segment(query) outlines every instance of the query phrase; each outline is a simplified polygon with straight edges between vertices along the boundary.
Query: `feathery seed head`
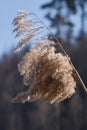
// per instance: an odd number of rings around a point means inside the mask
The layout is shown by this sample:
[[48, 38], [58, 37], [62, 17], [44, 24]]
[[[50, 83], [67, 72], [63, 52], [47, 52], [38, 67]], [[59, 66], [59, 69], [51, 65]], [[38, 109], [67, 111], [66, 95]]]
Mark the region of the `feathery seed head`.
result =
[[[69, 61], [69, 58], [61, 53], [62, 52], [55, 53], [55, 47], [53, 46], [55, 43], [47, 38], [39, 38], [41, 39], [37, 39], [36, 44], [32, 45], [32, 46], [29, 52], [27, 52], [23, 59], [18, 65], [18, 69], [23, 78], [25, 84], [30, 86], [29, 90], [28, 90], [17, 95], [18, 96], [11, 101], [17, 102], [34, 101], [38, 99], [45, 100], [49, 101], [51, 103], [63, 101], [65, 99], [73, 95], [74, 91], [75, 93], [76, 82], [74, 79], [73, 72], [73, 68]], [[27, 15], [27, 13], [23, 12], [19, 12], [17, 16], [13, 21], [14, 26], [16, 26], [15, 30], [14, 28], [14, 33], [15, 31], [17, 32], [17, 36], [19, 36], [23, 34], [23, 36], [19, 42], [17, 48], [15, 49], [21, 48], [21, 46], [29, 42], [31, 38], [35, 36], [38, 30], [43, 29], [43, 26], [32, 27], [32, 22], [33, 20], [29, 18], [27, 21], [25, 18]]]
[[[22, 61], [18, 64], [18, 69], [21, 75], [23, 75], [25, 84], [30, 86], [30, 88], [28, 92], [24, 94], [26, 95], [25, 97], [27, 98], [23, 98], [23, 95], [21, 101], [27, 101], [29, 95], [29, 101], [34, 101], [38, 99], [46, 100], [51, 102], [51, 103], [63, 101], [65, 99], [71, 96], [72, 96], [75, 91], [76, 83], [73, 76], [73, 69], [68, 60], [66, 56], [65, 56], [61, 53], [55, 53], [55, 51], [54, 47], [48, 48], [44, 48], [44, 47], [40, 50], [36, 49], [37, 45], [38, 44], [35, 44], [28, 53], [24, 56]], [[17, 97], [16, 101], [18, 99]], [[45, 40], [44, 41], [45, 43]]]

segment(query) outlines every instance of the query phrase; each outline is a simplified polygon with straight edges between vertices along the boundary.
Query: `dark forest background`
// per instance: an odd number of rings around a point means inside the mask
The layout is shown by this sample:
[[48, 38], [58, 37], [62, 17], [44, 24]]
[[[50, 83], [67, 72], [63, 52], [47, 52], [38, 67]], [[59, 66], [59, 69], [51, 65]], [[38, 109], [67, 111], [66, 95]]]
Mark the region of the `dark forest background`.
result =
[[[10, 99], [12, 98], [19, 92], [27, 89], [27, 87], [23, 85], [22, 77], [19, 74], [17, 70], [17, 65], [21, 58], [24, 54], [26, 52], [22, 52], [19, 54], [14, 54], [13, 56], [11, 52], [7, 55], [4, 54], [0, 61], [0, 130], [87, 130], [87, 96], [83, 91], [79, 84], [77, 85], [76, 92], [71, 98], [64, 101], [59, 104], [51, 104], [44, 102], [37, 101], [32, 103], [18, 104], [14, 104], [10, 103]], [[87, 11], [86, 13], [87, 0], [51, 0], [49, 3], [45, 3], [45, 4], [41, 6], [42, 11], [46, 10], [47, 8], [47, 12], [46, 17], [50, 22], [51, 27], [55, 29], [55, 34], [57, 38], [61, 38], [63, 42], [63, 46], [68, 54], [69, 54], [71, 58], [73, 63], [81, 76], [86, 86], [87, 86], [87, 31], [86, 33], [87, 25]], [[75, 26], [74, 23], [75, 19], [74, 17], [76, 14], [77, 16], [80, 9], [80, 20], [78, 24], [81, 24], [80, 29], [77, 36], [73, 36]], [[73, 20], [71, 20], [71, 16], [73, 16]]]

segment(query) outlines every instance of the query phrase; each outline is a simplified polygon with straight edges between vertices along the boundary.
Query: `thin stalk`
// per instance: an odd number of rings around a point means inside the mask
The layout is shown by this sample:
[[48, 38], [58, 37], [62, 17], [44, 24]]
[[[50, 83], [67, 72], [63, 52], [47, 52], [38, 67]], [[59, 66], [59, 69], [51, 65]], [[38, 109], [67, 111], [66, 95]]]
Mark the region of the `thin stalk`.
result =
[[68, 58], [69, 62], [73, 68], [74, 71], [80, 84], [81, 84], [81, 86], [86, 94], [87, 94], [87, 89], [84, 83], [81, 78], [81, 77], [76, 69], [72, 63], [66, 52], [60, 42], [56, 39], [58, 44], [60, 47], [60, 48], [67, 58]]
[[59, 41], [52, 33], [49, 29], [39, 17], [36, 16], [38, 15], [32, 14], [35, 16], [40, 20], [43, 25], [43, 26], [47, 28], [48, 32], [50, 32], [50, 35], [51, 33], [54, 39], [55, 39], [58, 44], [60, 48], [60, 49], [65, 56], [66, 56], [69, 61], [69, 62], [73, 68], [74, 71], [80, 84], [81, 84], [81, 86], [86, 94], [87, 94], [87, 89], [84, 83], [81, 78], [81, 77], [72, 63], [68, 55], [62, 45], [60, 41], [59, 43]]

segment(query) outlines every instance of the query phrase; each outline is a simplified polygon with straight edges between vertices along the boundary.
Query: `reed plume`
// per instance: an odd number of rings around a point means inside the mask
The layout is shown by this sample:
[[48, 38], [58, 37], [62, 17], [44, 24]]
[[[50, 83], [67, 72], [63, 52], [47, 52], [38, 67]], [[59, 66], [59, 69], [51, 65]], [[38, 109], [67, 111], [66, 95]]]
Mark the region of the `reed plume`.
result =
[[[18, 65], [18, 69], [20, 73], [23, 77], [24, 84], [28, 85], [30, 86], [28, 90], [24, 92], [19, 93], [13, 100], [12, 98], [12, 102], [23, 102], [23, 103], [27, 101], [31, 102], [37, 100], [37, 99], [49, 101], [50, 103], [59, 102], [63, 101], [63, 100], [72, 96], [75, 92], [76, 83], [75, 78], [75, 70], [70, 61], [70, 59], [66, 54], [61, 52], [55, 53], [55, 42], [50, 40], [49, 38], [41, 37], [38, 39], [37, 39], [35, 44], [31, 46], [30, 50], [25, 55]], [[27, 16], [34, 16], [34, 14], [30, 13], [22, 12], [18, 12], [17, 16], [13, 21], [15, 28], [13, 31], [14, 33], [15, 31], [17, 32], [16, 37], [21, 36], [23, 37], [19, 42], [17, 47], [15, 48], [17, 49], [21, 48], [22, 45], [26, 45], [25, 44], [30, 42], [30, 38], [31, 39], [36, 35], [38, 31], [44, 29], [42, 28], [47, 28], [42, 25], [38, 25], [37, 26], [36, 21], [42, 22], [38, 20], [36, 20], [36, 14], [34, 18], [30, 18], [26, 19]]]

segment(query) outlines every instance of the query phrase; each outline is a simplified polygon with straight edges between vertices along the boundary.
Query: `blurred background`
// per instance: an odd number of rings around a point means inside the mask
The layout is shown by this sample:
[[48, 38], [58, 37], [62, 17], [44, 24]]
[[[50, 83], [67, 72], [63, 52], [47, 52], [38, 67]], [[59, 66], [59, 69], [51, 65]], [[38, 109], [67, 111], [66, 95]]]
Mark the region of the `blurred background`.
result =
[[27, 89], [27, 87], [23, 85], [22, 77], [19, 74], [17, 70], [17, 65], [21, 58], [24, 54], [26, 52], [22, 52], [17, 54], [13, 54], [12, 49], [13, 49], [15, 45], [15, 41], [14, 36], [12, 33], [13, 27], [11, 24], [13, 19], [16, 15], [17, 10], [22, 10], [34, 12], [45, 23], [57, 38], [62, 39], [63, 43], [63, 46], [68, 54], [69, 54], [71, 58], [73, 63], [81, 76], [86, 86], [87, 86], [87, 0], [36, 0], [31, 0], [33, 1], [25, 0], [27, 1], [16, 0], [14, 1], [10, 0], [6, 1], [4, 0], [0, 2], [0, 31], [1, 35], [0, 42], [0, 130], [74, 130], [87, 130], [87, 96], [84, 92], [79, 84], [77, 84], [76, 92], [71, 98], [64, 101], [59, 104], [55, 104], [51, 105], [49, 103], [37, 101], [32, 103], [18, 104], [14, 104], [10, 103], [10, 99], [12, 98], [19, 92]]

